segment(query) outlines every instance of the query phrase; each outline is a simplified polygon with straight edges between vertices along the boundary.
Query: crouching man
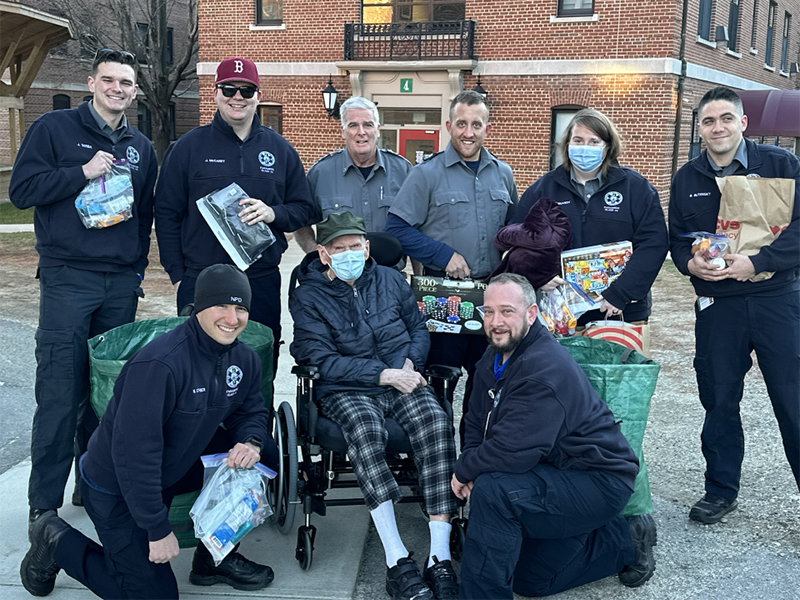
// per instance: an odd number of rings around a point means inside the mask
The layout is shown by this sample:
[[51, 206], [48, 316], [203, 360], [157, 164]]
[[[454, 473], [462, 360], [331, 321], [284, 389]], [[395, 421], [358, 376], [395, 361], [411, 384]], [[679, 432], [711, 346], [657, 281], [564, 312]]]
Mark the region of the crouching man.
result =
[[[261, 362], [253, 350], [236, 340], [247, 324], [251, 293], [247, 277], [232, 265], [214, 265], [205, 269], [196, 280], [194, 315], [184, 323], [146, 345], [127, 362], [116, 381], [113, 397], [79, 464], [84, 505], [95, 526], [102, 547], [66, 523], [53, 510], [38, 518], [31, 529], [31, 548], [20, 565], [23, 585], [32, 595], [45, 596], [52, 591], [60, 568], [102, 598], [160, 599], [178, 598], [178, 585], [169, 563], [180, 551], [167, 516], [173, 497], [202, 487], [201, 455], [229, 450], [228, 466], [251, 467], [259, 460], [275, 468], [278, 448], [267, 436], [267, 412], [260, 390]], [[205, 546], [200, 544], [194, 554], [190, 581], [198, 586], [224, 582], [239, 590], [258, 590], [268, 585], [274, 577], [270, 567], [255, 564], [233, 551], [217, 567]]]
[[[370, 257], [364, 221], [348, 212], [330, 214], [317, 227], [318, 257], [303, 263], [298, 285], [289, 300], [294, 323], [294, 340], [289, 351], [299, 363], [318, 365], [321, 377], [316, 386], [321, 412], [342, 427], [351, 464], [385, 551], [387, 567], [387, 593], [397, 600], [455, 598], [458, 587], [449, 552], [450, 516], [457, 506], [449, 484], [455, 457], [454, 434], [451, 421], [418, 369], [424, 367], [430, 343], [428, 331], [409, 285], [399, 272], [376, 264]], [[423, 577], [399, 536], [392, 503], [403, 496], [384, 457], [388, 437], [383, 418], [392, 416], [408, 434], [420, 476], [420, 483], [430, 519], [431, 547]]]
[[512, 591], [525, 596], [547, 596], [617, 573], [623, 584], [632, 588], [644, 584], [656, 570], [652, 549], [656, 541], [656, 526], [650, 514], [623, 519], [621, 512], [632, 493], [638, 468], [637, 460], [604, 401], [594, 391], [580, 367], [538, 321], [534, 290], [526, 279], [516, 274], [503, 274], [493, 278], [484, 295], [485, 330], [490, 346], [476, 367], [476, 381], [467, 415], [465, 445], [456, 465], [451, 487], [458, 498], [470, 498], [469, 525], [462, 558], [460, 598], [511, 599]]

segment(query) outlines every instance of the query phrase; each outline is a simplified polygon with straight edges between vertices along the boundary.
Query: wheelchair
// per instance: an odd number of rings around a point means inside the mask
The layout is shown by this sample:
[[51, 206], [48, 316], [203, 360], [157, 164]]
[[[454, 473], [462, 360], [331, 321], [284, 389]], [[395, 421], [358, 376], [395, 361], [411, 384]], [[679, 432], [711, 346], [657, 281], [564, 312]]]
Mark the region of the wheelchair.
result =
[[[325, 515], [329, 507], [363, 505], [364, 501], [347, 456], [347, 448], [341, 427], [320, 413], [314, 393], [314, 383], [321, 375], [314, 365], [296, 365], [291, 371], [297, 378], [297, 396], [298, 418], [296, 424], [291, 405], [284, 401], [275, 412], [272, 421], [272, 436], [279, 449], [279, 467], [277, 476], [269, 482], [268, 495], [273, 512], [273, 522], [281, 533], [288, 534], [293, 528], [298, 508], [302, 508], [303, 522], [298, 528], [295, 556], [302, 570], [307, 570], [312, 566], [316, 528], [311, 522], [311, 514]], [[416, 479], [416, 466], [413, 460], [410, 440], [400, 425], [392, 417], [384, 420], [388, 436], [386, 452], [387, 463], [400, 486], [410, 488], [411, 493], [401, 498], [400, 503], [421, 503], [424, 512], [424, 501]], [[368, 234], [372, 258], [380, 265], [396, 266], [402, 258], [402, 249], [396, 238], [387, 234]], [[432, 364], [426, 372], [427, 379], [440, 379], [442, 392], [438, 400], [452, 421], [452, 406], [453, 394], [461, 373], [457, 368]], [[458, 515], [451, 520], [451, 554], [454, 559], [460, 559], [467, 523], [463, 513], [463, 503], [459, 503]], [[329, 490], [355, 488], [357, 496], [342, 498], [327, 498]], [[298, 270], [317, 253], [310, 253], [292, 273], [289, 290], [294, 290]]]

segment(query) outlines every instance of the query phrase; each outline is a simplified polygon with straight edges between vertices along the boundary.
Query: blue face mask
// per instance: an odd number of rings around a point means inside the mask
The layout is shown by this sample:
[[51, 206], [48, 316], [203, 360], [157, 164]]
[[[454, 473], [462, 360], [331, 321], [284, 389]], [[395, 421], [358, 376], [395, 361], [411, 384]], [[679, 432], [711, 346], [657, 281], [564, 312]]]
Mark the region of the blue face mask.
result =
[[331, 260], [331, 268], [337, 277], [342, 280], [347, 282], [357, 280], [361, 275], [365, 266], [365, 254], [364, 250], [347, 250], [332, 255], [328, 254]]
[[582, 172], [590, 172], [600, 167], [602, 163], [604, 146], [575, 146], [569, 145], [568, 152], [570, 161], [575, 168]]

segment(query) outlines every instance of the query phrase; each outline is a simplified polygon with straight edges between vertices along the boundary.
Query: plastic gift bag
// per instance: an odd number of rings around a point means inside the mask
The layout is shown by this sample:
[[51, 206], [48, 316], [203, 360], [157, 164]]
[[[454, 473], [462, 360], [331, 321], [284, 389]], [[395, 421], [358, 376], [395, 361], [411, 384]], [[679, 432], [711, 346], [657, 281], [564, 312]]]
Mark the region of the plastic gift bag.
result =
[[207, 195], [197, 201], [198, 209], [222, 246], [230, 256], [237, 267], [243, 271], [261, 257], [262, 252], [274, 243], [276, 238], [267, 224], [261, 222], [251, 225], [244, 223], [239, 215], [244, 206], [239, 204], [240, 201], [250, 197], [238, 184], [234, 183], [225, 188]]
[[596, 303], [575, 283], [567, 282], [558, 286], [552, 291], [538, 290], [536, 296], [540, 319], [550, 332], [557, 337], [567, 337], [575, 334], [577, 319], [586, 312], [595, 308]]
[[109, 174], [90, 180], [75, 200], [75, 206], [82, 222], [87, 229], [109, 227], [130, 219], [132, 215], [132, 208], [134, 201], [134, 192], [129, 167], [126, 159], [113, 160]]
[[718, 269], [726, 268], [726, 264], [722, 256], [728, 252], [729, 241], [727, 236], [720, 234], [714, 234], [707, 232], [688, 232], [678, 237], [690, 237], [694, 239], [691, 250], [692, 255], [700, 252], [702, 257], [707, 261], [717, 266]]
[[201, 457], [205, 470], [205, 479], [202, 491], [190, 510], [190, 514], [194, 522], [195, 536], [201, 540], [213, 557], [215, 565], [219, 565], [232, 549], [248, 532], [262, 523], [272, 512], [267, 500], [265, 478], [274, 478], [277, 473], [259, 463], [248, 469], [227, 467], [228, 452]]

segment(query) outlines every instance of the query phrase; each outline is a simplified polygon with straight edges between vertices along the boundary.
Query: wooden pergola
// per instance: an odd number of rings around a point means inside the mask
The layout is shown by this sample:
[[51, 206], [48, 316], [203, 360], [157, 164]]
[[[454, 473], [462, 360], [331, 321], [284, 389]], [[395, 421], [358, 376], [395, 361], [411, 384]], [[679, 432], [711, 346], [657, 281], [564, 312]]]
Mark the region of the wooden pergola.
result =
[[9, 122], [11, 153], [11, 160], [15, 158], [21, 141], [25, 133], [24, 120], [24, 97], [28, 92], [42, 64], [50, 49], [74, 37], [70, 20], [15, 2], [0, 0], [0, 76], [10, 82], [0, 81], [0, 110], [7, 109]]

